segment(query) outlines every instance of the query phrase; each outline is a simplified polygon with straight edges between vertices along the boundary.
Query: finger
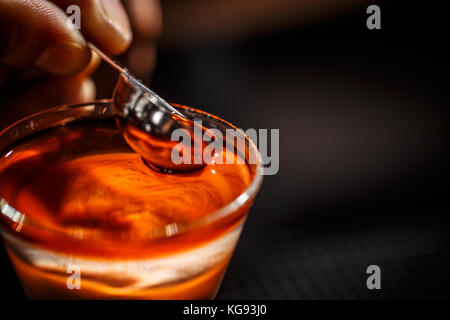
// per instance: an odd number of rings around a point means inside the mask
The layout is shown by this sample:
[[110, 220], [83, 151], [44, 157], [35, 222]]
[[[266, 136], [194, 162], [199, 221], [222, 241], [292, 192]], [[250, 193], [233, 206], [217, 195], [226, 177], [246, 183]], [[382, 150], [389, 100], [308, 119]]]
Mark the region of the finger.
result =
[[22, 68], [18, 68], [6, 66], [0, 66], [0, 85], [4, 88], [8, 88], [13, 87], [21, 83], [25, 85], [30, 82], [36, 81], [40, 79], [48, 77], [48, 73], [36, 67]]
[[0, 119], [0, 130], [13, 123], [25, 117], [48, 108], [60, 105], [82, 103], [94, 100], [96, 91], [94, 82], [89, 78], [83, 78], [78, 75], [73, 77], [53, 77], [44, 82], [39, 83], [37, 86], [31, 88], [25, 92], [21, 92], [18, 96], [9, 100], [6, 105], [2, 106], [2, 116]]
[[26, 93], [22, 94], [18, 97], [12, 99], [10, 103], [24, 115], [29, 115], [47, 108], [67, 104], [73, 104], [85, 102], [95, 99], [95, 95], [96, 91], [94, 82], [89, 78], [85, 78], [78, 76], [72, 77], [52, 77], [29, 89]]
[[129, 51], [127, 59], [127, 65], [132, 73], [136, 75], [139, 78], [144, 80], [150, 77], [156, 61], [156, 48], [155, 43], [161, 34], [162, 26], [162, 18], [160, 2], [159, 0], [128, 0], [126, 2], [128, 10], [130, 14], [133, 27], [135, 32], [136, 38]]
[[154, 40], [160, 37], [163, 23], [162, 20], [161, 6], [159, 0], [129, 0], [126, 2], [132, 21], [133, 27], [138, 38], [149, 40]]
[[81, 8], [81, 30], [84, 36], [90, 40], [103, 50], [113, 54], [119, 54], [126, 50], [131, 42], [132, 38], [132, 33], [127, 14], [119, 0], [80, 0], [75, 2], [72, 0], [51, 0], [56, 4], [61, 7], [62, 10], [66, 11], [68, 7], [75, 3]]
[[90, 52], [80, 32], [76, 30], [71, 30], [66, 22], [67, 16], [53, 4], [43, 0], [0, 0], [0, 63], [18, 67], [35, 65], [46, 71], [57, 74], [68, 75], [81, 71], [89, 62]]
[[[4, 88], [8, 88], [15, 87], [19, 85], [25, 86], [33, 83], [40, 80], [49, 78], [47, 73], [36, 67], [22, 68], [17, 68], [5, 66], [0, 66], [0, 85], [3, 85]], [[76, 76], [83, 78], [86, 78], [93, 74], [100, 64], [101, 63], [101, 59], [99, 55], [93, 52], [92, 51], [90, 63]]]
[[88, 65], [82, 72], [78, 74], [79, 77], [86, 78], [93, 74], [97, 69], [100, 65], [102, 61], [101, 57], [97, 54], [97, 53], [93, 52], [91, 54], [91, 59]]
[[155, 46], [151, 43], [147, 41], [136, 41], [132, 46], [129, 51], [127, 58], [127, 65], [132, 74], [136, 76], [136, 77], [145, 81], [149, 79], [153, 70], [155, 66], [156, 60], [156, 50]]

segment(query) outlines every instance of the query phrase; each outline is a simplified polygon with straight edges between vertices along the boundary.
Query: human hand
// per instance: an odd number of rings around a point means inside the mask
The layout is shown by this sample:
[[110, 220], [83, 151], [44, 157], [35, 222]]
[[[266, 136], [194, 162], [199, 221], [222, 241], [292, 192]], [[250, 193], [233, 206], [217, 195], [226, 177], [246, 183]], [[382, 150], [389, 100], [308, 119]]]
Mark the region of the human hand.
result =
[[[132, 37], [131, 27], [126, 11], [119, 0], [79, 0], [75, 2], [81, 9], [81, 30], [73, 30], [67, 23], [66, 7], [75, 4], [73, 0], [0, 0], [0, 92], [2, 96], [0, 102], [1, 114], [0, 129], [24, 116], [47, 107], [68, 103], [81, 103], [95, 98], [95, 86], [90, 76], [99, 64], [101, 60], [87, 48], [86, 41], [90, 41], [104, 51], [111, 54], [119, 54], [125, 51], [131, 43]], [[126, 4], [137, 18], [138, 33], [140, 37], [147, 40], [156, 37], [160, 30], [159, 5], [148, 6], [154, 0], [128, 0]], [[144, 7], [140, 12], [139, 6]]]

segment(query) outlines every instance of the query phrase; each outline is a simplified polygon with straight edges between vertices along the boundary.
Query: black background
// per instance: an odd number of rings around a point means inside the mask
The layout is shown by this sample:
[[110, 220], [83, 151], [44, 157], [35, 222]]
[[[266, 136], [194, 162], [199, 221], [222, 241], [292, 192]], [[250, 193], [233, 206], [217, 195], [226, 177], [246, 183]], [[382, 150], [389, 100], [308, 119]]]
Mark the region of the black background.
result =
[[[242, 128], [280, 128], [280, 171], [276, 176], [266, 176], [218, 295], [218, 299], [274, 299], [441, 298], [449, 296], [449, 204], [448, 200], [449, 168], [448, 138], [450, 50], [446, 11], [440, 1], [396, 1], [382, 4], [382, 30], [367, 30], [365, 7], [359, 7], [345, 14], [307, 25], [257, 36], [238, 43], [220, 42], [180, 49], [161, 49], [151, 86], [170, 101], [201, 108], [228, 120]], [[6, 255], [2, 247], [0, 255], [2, 272], [0, 295], [4, 297], [24, 297]], [[366, 288], [366, 267], [372, 264], [380, 265], [382, 290], [371, 291]]]

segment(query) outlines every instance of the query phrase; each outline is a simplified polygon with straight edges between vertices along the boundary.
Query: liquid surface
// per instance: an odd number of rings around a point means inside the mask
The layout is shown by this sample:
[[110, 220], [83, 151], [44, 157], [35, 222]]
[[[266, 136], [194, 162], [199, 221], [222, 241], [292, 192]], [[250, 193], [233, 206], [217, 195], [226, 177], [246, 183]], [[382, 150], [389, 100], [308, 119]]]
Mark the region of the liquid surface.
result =
[[[2, 222], [12, 232], [3, 232], [4, 243], [25, 291], [29, 298], [169, 299], [208, 299], [214, 297], [233, 251], [251, 202], [247, 202], [225, 217], [207, 225], [181, 233], [167, 227], [180, 226], [206, 216], [230, 203], [243, 193], [253, 178], [247, 164], [215, 164], [210, 164], [198, 171], [180, 174], [165, 174], [152, 170], [126, 144], [114, 121], [110, 120], [87, 121], [49, 129], [19, 142], [3, 152], [0, 158], [0, 197], [8, 202], [8, 206], [2, 206]], [[70, 289], [70, 269], [74, 265], [80, 267], [81, 283], [79, 290]], [[154, 238], [148, 236], [151, 228], [167, 231], [162, 238]], [[216, 156], [226, 158], [228, 150]], [[106, 238], [110, 231], [115, 234]], [[24, 224], [21, 217], [26, 216]]]
[[167, 225], [176, 222], [185, 222], [202, 217], [217, 210], [233, 201], [248, 187], [251, 177], [247, 164], [212, 164], [196, 172], [179, 174], [167, 174], [156, 172], [146, 166], [139, 155], [130, 150], [112, 123], [96, 123], [69, 127], [59, 127], [40, 134], [13, 147], [5, 153], [0, 162], [0, 196], [9, 202], [11, 206], [30, 217], [48, 225], [71, 228], [76, 227], [112, 230], [135, 230]]

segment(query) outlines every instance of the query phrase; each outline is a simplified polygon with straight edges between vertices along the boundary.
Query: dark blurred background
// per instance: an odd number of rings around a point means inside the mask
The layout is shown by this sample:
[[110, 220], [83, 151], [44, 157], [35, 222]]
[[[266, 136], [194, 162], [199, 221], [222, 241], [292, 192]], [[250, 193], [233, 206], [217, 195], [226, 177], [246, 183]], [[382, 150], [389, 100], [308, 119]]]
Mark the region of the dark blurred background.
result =
[[[449, 297], [450, 275], [449, 214], [449, 98], [450, 50], [447, 16], [441, 1], [310, 1], [306, 0], [258, 1], [251, 0], [171, 1], [163, 3], [165, 27], [159, 48], [157, 65], [149, 84], [170, 101], [203, 109], [219, 116], [242, 128], [280, 128], [280, 172], [274, 176], [266, 176], [218, 295], [219, 299], [271, 299], [440, 298]], [[1, 257], [2, 274], [1, 295], [11, 297], [23, 296], [3, 247]], [[110, 97], [116, 75], [104, 64], [95, 79], [105, 86], [98, 90], [98, 98]], [[370, 3], [381, 6], [381, 30], [368, 30], [366, 8]], [[368, 291], [366, 269], [371, 263], [381, 267], [381, 290]]]

